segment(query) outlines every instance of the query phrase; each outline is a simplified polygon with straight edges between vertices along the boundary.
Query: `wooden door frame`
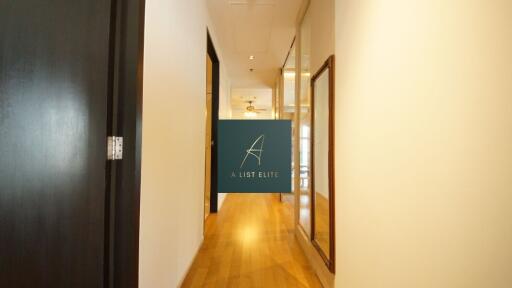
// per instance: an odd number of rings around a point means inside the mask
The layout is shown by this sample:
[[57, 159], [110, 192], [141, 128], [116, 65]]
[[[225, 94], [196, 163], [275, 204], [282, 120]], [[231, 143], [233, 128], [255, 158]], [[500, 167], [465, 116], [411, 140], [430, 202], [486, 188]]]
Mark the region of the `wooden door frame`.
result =
[[203, 198], [204, 199], [203, 204], [203, 235], [205, 234], [206, 228], [206, 221], [210, 213], [211, 207], [210, 202], [211, 204], [211, 160], [212, 138], [212, 96], [212, 80], [213, 62], [207, 52], [206, 55], [206, 104], [205, 135], [205, 170], [204, 177], [205, 175]]
[[219, 118], [219, 99], [220, 77], [220, 65], [218, 57], [209, 32], [207, 29], [207, 53], [212, 62], [212, 125], [211, 138], [212, 142], [211, 155], [211, 172], [210, 179], [211, 183], [210, 188], [210, 213], [217, 213], [218, 209], [218, 183], [217, 179], [218, 171], [217, 143], [218, 137], [218, 133], [217, 126]]
[[128, 0], [122, 1], [112, 0], [112, 18], [110, 34], [109, 85], [109, 100], [108, 109], [111, 114], [108, 125], [108, 136], [118, 136], [123, 137], [123, 159], [116, 161], [107, 161], [106, 168], [107, 176], [107, 189], [111, 192], [106, 194], [105, 245], [105, 288], [138, 288], [139, 254], [140, 192], [141, 184], [141, 154], [142, 132], [144, 29], [145, 9], [145, 0]]

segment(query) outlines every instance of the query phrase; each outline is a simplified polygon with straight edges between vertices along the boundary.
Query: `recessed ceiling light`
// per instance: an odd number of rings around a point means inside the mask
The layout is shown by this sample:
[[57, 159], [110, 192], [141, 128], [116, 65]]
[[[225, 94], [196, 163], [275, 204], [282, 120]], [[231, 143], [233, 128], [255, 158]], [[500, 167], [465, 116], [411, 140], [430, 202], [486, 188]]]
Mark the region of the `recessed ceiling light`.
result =
[[255, 58], [255, 56], [254, 55], [250, 55], [249, 58], [250, 60], [254, 60]]

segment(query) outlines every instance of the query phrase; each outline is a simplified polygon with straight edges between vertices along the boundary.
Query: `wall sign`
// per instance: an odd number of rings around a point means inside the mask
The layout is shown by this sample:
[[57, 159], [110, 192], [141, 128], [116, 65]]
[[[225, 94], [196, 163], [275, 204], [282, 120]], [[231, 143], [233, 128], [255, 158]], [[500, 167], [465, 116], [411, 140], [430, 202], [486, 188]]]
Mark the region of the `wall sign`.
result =
[[219, 120], [218, 125], [218, 192], [223, 193], [251, 192], [270, 193], [291, 193], [292, 182], [291, 175], [291, 120]]

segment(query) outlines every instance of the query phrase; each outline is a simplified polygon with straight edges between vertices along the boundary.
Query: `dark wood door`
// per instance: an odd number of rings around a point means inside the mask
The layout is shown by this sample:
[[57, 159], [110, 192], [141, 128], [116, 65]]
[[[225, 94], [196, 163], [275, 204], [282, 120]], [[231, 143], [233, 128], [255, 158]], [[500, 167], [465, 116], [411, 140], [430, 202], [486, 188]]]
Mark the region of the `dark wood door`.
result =
[[106, 143], [109, 84], [109, 39], [111, 4], [109, 0], [1, 0], [0, 5], [0, 287], [104, 287], [105, 234], [106, 156]]

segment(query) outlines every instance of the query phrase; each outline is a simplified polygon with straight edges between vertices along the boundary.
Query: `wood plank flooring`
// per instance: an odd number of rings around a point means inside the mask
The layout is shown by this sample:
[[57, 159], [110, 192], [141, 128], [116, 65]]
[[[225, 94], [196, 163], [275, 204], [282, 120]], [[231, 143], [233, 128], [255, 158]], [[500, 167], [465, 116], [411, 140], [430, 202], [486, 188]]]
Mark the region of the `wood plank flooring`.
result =
[[181, 287], [321, 287], [320, 283], [302, 251], [294, 235], [293, 226], [293, 212], [290, 204], [280, 202], [278, 194], [229, 194], [218, 214], [212, 214], [207, 218], [205, 233], [205, 240]]

